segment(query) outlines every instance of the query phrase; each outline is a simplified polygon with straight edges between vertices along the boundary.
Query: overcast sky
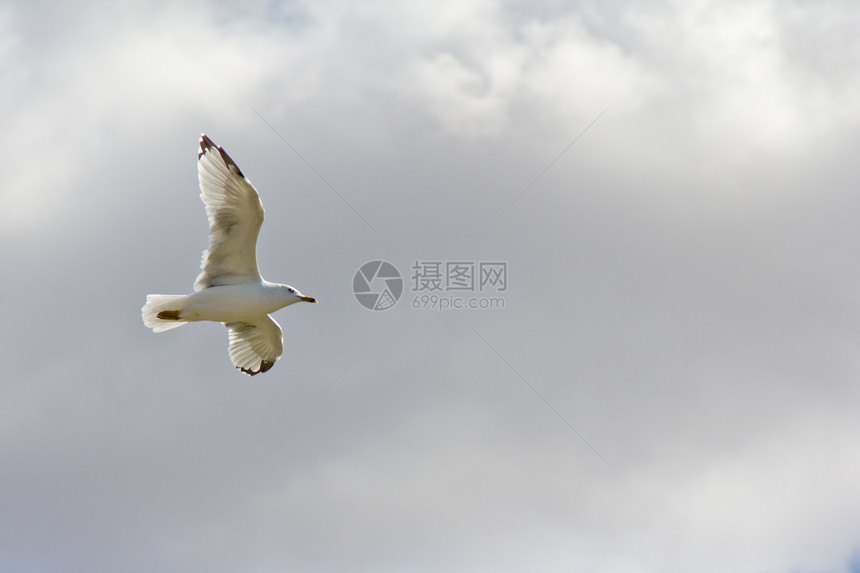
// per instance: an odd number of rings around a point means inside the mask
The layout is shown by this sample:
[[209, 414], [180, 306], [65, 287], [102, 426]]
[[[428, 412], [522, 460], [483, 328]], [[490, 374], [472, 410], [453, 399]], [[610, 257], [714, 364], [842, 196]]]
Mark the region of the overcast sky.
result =
[[[860, 192], [860, 39], [860, 6], [852, 0], [793, 1], [297, 2], [73, 3], [13, 1], [0, 4], [0, 155], [5, 176], [0, 191], [0, 256], [4, 276], [0, 417], [0, 570], [20, 573], [111, 572], [474, 572], [499, 571], [854, 573], [860, 570]], [[208, 229], [197, 187], [196, 150], [201, 131], [225, 148], [259, 190], [267, 212], [257, 249], [262, 274], [321, 300], [275, 313], [285, 332], [285, 354], [270, 372], [250, 379], [230, 365], [225, 328], [205, 322], [154, 336], [139, 319], [146, 293], [190, 293]], [[440, 293], [448, 300], [501, 300], [502, 309], [426, 309], [412, 279], [414, 263], [506, 263], [507, 288]], [[352, 294], [355, 271], [374, 259], [388, 261], [404, 276], [401, 300], [385, 311], [366, 310]]]

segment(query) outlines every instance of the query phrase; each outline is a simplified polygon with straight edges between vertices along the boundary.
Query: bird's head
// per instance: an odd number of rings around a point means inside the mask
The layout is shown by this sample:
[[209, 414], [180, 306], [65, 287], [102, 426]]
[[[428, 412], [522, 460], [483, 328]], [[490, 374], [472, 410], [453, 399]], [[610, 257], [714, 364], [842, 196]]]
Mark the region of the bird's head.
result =
[[316, 303], [317, 301], [315, 298], [304, 295], [295, 288], [288, 285], [279, 285], [279, 290], [288, 305], [298, 302], [305, 302]]

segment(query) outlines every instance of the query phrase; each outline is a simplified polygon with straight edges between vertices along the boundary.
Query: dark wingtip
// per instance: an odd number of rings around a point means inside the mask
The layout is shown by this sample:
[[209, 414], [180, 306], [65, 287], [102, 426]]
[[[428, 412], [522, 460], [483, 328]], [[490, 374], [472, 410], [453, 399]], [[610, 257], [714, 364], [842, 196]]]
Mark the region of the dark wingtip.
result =
[[252, 376], [262, 373], [266, 372], [274, 366], [275, 362], [273, 361], [265, 360], [261, 361], [259, 370], [254, 370], [243, 368], [239, 368], [242, 372]]
[[215, 145], [213, 141], [204, 133], [202, 133], [199, 143], [200, 147], [198, 154], [198, 160], [208, 151], [211, 149], [217, 149], [222, 159], [228, 166], [233, 168], [239, 176], [244, 177], [244, 175], [236, 164], [224, 150], [222, 147]]
[[207, 150], [211, 148], [216, 148], [215, 144], [212, 141], [205, 133], [201, 133], [199, 144], [198, 159], [200, 159]]

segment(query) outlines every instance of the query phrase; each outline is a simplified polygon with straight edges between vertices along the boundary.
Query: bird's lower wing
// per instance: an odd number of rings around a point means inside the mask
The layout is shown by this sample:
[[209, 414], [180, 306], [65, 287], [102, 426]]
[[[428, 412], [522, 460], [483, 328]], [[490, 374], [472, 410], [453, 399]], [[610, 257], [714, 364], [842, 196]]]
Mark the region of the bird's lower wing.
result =
[[283, 351], [283, 344], [282, 331], [278, 323], [266, 314], [258, 318], [247, 321], [224, 323], [229, 332], [229, 346], [228, 351], [233, 364], [243, 372], [252, 376], [269, 370], [280, 357]]

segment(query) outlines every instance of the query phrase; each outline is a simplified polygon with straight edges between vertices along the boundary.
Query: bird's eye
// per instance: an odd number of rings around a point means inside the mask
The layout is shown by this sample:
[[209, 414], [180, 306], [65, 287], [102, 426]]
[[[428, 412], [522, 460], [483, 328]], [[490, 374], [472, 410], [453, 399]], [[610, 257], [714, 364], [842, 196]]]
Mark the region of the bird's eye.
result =
[[295, 289], [294, 288], [290, 288], [287, 290], [291, 293], [295, 293]]

